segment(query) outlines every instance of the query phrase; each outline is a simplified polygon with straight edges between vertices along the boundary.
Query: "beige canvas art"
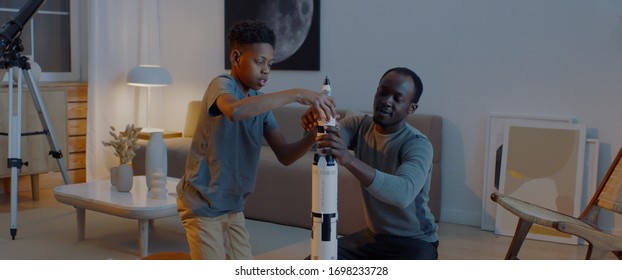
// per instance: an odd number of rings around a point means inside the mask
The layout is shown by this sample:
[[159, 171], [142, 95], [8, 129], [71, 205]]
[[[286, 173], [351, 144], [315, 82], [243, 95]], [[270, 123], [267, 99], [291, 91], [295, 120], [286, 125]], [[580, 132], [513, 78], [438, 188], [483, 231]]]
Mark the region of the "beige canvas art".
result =
[[[503, 159], [501, 169], [500, 192], [525, 201], [572, 216], [577, 216], [581, 208], [585, 147], [586, 138], [584, 125], [564, 123], [554, 124], [539, 124], [519, 122], [508, 122], [505, 133]], [[577, 238], [551, 229], [533, 225], [527, 238], [566, 243], [577, 244]], [[494, 232], [504, 235], [513, 235], [518, 218], [503, 208], [497, 208], [497, 215]]]

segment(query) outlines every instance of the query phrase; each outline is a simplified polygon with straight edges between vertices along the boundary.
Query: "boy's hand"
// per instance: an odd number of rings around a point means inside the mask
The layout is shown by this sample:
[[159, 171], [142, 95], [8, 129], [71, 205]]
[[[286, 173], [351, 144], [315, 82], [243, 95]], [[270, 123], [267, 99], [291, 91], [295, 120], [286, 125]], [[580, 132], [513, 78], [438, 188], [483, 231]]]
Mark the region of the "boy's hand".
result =
[[[305, 131], [310, 131], [319, 125], [319, 121], [321, 120], [320, 115], [320, 113], [312, 107], [311, 107], [302, 115], [301, 120], [302, 126]], [[340, 116], [339, 114], [335, 114], [334, 116], [336, 120], [339, 120]]]
[[306, 112], [302, 115], [301, 120], [302, 126], [305, 131], [310, 131], [318, 125], [317, 114], [313, 108], [308, 108]]
[[298, 98], [298, 103], [305, 105], [310, 105], [315, 111], [318, 115], [318, 119], [327, 120], [331, 117], [337, 117], [335, 103], [332, 97], [316, 92], [304, 89], [301, 89]]

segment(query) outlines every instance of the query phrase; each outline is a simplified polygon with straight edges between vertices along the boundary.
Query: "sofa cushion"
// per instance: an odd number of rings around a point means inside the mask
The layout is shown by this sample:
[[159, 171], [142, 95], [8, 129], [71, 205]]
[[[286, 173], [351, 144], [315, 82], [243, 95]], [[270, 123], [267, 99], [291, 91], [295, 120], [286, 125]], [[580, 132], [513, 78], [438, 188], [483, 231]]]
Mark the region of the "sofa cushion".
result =
[[[245, 214], [248, 218], [309, 229], [311, 225], [310, 211], [311, 207], [311, 170], [313, 155], [312, 150], [290, 166], [283, 166], [268, 146], [263, 146], [261, 152], [255, 191], [249, 198], [246, 205]], [[365, 227], [365, 221], [360, 187], [359, 183], [351, 173], [343, 167], [339, 167], [338, 222], [338, 234], [348, 234]], [[434, 148], [432, 179], [428, 204], [437, 221], [440, 217], [441, 199], [441, 165], [442, 143], [442, 120], [441, 116], [422, 114], [412, 114], [407, 119], [408, 123], [419, 130], [428, 137]], [[288, 143], [301, 138], [304, 132], [301, 126], [301, 117], [307, 107], [299, 106], [287, 106], [272, 110]], [[179, 178], [183, 175], [186, 161], [191, 143], [191, 137], [164, 139], [167, 146], [168, 176]], [[133, 162], [134, 174], [139, 175], [144, 175], [144, 152], [147, 141], [140, 139], [139, 144], [141, 148], [137, 150]], [[188, 107], [187, 123], [195, 123], [200, 109], [200, 101], [193, 101]], [[342, 117], [362, 112], [350, 110], [337, 110]], [[187, 125], [184, 131], [184, 136], [191, 134]]]
[[[163, 139], [167, 147], [167, 176], [171, 177], [180, 178], [182, 177], [185, 171], [185, 166], [191, 144], [192, 138], [184, 137], [180, 138], [171, 138]], [[132, 161], [132, 166], [134, 171], [134, 175], [145, 175], [145, 152], [148, 141], [146, 140], [138, 140], [137, 144], [140, 148], [136, 150], [136, 154]]]
[[[286, 106], [272, 111], [278, 123], [279, 128], [282, 133], [287, 141], [288, 142], [293, 142], [299, 140], [304, 134], [304, 130], [301, 125], [301, 118], [307, 107], [295, 106], [291, 106]], [[264, 138], [264, 145], [267, 146], [268, 145]]]
[[[255, 191], [250, 196], [245, 207], [245, 217], [252, 219], [274, 222], [280, 224], [311, 229], [311, 216], [312, 188], [311, 184], [312, 176], [311, 171], [314, 152], [309, 152], [289, 166], [283, 166], [269, 147], [262, 147]], [[345, 168], [340, 166], [338, 171], [339, 175], [338, 182], [338, 224], [337, 228], [339, 234], [348, 234], [360, 230], [366, 226], [363, 208], [363, 203], [359, 181]]]

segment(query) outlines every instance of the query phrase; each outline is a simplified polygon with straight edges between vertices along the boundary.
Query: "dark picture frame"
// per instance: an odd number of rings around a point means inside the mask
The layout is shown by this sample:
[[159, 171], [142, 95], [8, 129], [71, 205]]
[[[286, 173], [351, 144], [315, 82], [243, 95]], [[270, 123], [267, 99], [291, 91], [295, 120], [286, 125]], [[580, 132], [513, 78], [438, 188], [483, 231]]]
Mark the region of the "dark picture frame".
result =
[[[320, 0], [225, 0], [225, 36], [233, 24], [238, 21], [247, 19], [264, 21], [269, 27], [273, 29], [277, 37], [275, 49], [275, 61], [271, 70], [320, 70]], [[231, 69], [229, 58], [230, 49], [225, 38], [225, 69]]]

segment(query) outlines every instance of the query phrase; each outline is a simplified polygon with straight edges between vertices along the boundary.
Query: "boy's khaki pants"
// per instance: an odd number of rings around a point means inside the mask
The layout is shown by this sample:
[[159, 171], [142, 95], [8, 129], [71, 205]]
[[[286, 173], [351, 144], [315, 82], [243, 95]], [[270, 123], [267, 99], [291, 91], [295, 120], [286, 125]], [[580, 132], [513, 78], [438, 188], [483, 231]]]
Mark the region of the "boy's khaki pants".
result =
[[204, 217], [196, 216], [178, 201], [178, 205], [179, 215], [186, 232], [186, 236], [190, 251], [191, 258], [195, 260], [201, 259], [218, 260], [232, 259], [237, 260], [247, 260], [252, 259], [252, 254], [248, 231], [245, 225], [245, 218], [242, 212], [229, 213], [215, 217]]

